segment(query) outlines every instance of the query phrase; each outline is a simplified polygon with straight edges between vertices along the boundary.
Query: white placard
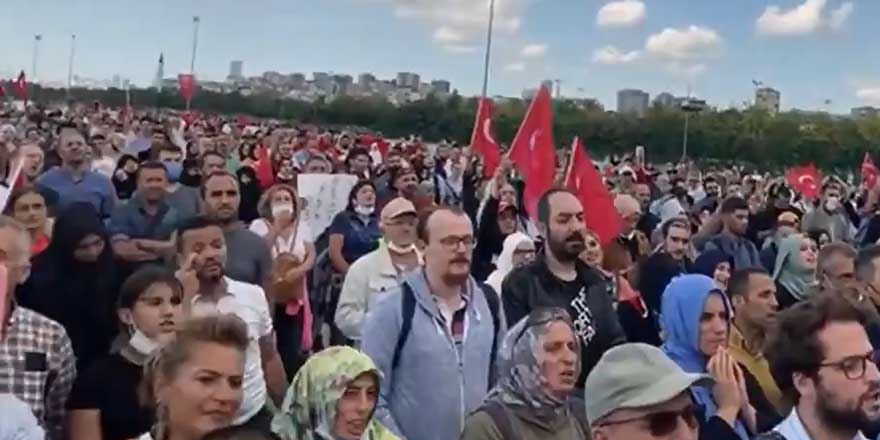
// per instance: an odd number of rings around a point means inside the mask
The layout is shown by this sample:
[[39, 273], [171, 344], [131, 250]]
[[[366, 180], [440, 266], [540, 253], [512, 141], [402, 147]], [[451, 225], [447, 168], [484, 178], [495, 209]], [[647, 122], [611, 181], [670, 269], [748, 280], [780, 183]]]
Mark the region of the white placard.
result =
[[313, 240], [317, 239], [332, 222], [336, 215], [346, 209], [350, 192], [358, 180], [356, 176], [339, 174], [335, 175], [319, 174], [299, 174], [298, 179], [298, 185], [299, 197], [305, 201], [300, 219], [307, 224], [314, 235]]

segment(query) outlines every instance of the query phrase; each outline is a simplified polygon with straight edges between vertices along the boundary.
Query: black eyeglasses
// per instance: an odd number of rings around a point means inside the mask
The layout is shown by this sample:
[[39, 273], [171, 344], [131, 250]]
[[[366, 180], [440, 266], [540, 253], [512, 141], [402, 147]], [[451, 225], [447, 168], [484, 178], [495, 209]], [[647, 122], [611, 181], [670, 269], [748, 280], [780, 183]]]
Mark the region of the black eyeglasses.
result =
[[675, 431], [678, 425], [678, 420], [682, 419], [689, 429], [694, 430], [698, 428], [698, 423], [696, 417], [695, 409], [693, 404], [689, 404], [685, 408], [675, 411], [662, 411], [628, 419], [605, 421], [598, 426], [610, 426], [630, 423], [644, 420], [648, 422], [650, 432], [653, 437], [661, 437], [666, 436]]
[[880, 350], [874, 350], [864, 355], [851, 356], [835, 362], [828, 362], [819, 364], [819, 368], [826, 367], [831, 367], [842, 371], [847, 379], [852, 380], [857, 380], [861, 379], [865, 376], [867, 369], [867, 362], [870, 361], [876, 365], [880, 362]]

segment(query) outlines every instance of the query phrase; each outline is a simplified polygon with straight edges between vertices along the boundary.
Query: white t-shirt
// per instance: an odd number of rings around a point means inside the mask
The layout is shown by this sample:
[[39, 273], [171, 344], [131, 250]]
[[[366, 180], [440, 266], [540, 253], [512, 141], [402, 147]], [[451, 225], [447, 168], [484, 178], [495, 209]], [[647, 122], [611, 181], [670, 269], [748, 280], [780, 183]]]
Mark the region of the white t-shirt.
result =
[[[312, 232], [309, 227], [305, 222], [299, 221], [297, 227], [296, 233], [286, 239], [282, 237], [277, 237], [276, 241], [271, 250], [274, 259], [279, 253], [289, 252], [301, 260], [305, 258], [306, 254], [306, 243], [312, 241]], [[249, 230], [262, 237], [266, 237], [269, 232], [269, 225], [266, 219], [257, 219], [251, 223]]]
[[197, 317], [220, 313], [225, 314], [232, 314], [243, 320], [247, 326], [249, 343], [246, 353], [246, 361], [243, 388], [244, 397], [235, 424], [244, 423], [256, 415], [266, 404], [267, 392], [259, 343], [259, 339], [273, 332], [272, 319], [266, 297], [262, 288], [258, 286], [237, 281], [224, 277], [229, 295], [224, 296], [215, 303], [207, 301], [201, 301], [198, 295], [193, 301], [192, 315]]

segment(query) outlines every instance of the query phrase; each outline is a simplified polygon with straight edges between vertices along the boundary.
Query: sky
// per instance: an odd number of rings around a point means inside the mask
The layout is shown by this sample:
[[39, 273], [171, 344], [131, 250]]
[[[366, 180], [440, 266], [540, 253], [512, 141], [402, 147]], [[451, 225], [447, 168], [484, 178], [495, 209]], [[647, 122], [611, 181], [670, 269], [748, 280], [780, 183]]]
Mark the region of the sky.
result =
[[[828, 110], [842, 114], [859, 105], [880, 105], [880, 50], [872, 32], [880, 15], [880, 0], [497, 0], [489, 88], [491, 95], [517, 96], [545, 79], [560, 79], [563, 97], [594, 97], [613, 110], [618, 89], [640, 88], [654, 96], [661, 92], [697, 96], [718, 107], [740, 106], [754, 98], [754, 79], [781, 91], [783, 109]], [[155, 75], [159, 54], [164, 52], [166, 77], [189, 70], [193, 34], [192, 16], [201, 17], [195, 73], [200, 79], [223, 80], [228, 73], [230, 60], [244, 60], [245, 75], [258, 75], [270, 69], [281, 73], [327, 71], [353, 75], [369, 72], [386, 79], [404, 71], [420, 73], [423, 81], [446, 78], [462, 95], [480, 94], [489, 0], [71, 0], [2, 0], [0, 11], [0, 75], [11, 76], [22, 69], [31, 74], [35, 34], [41, 34], [37, 71], [40, 80], [66, 81], [72, 34], [76, 34], [75, 73], [86, 78], [109, 79], [116, 74], [147, 86]]]

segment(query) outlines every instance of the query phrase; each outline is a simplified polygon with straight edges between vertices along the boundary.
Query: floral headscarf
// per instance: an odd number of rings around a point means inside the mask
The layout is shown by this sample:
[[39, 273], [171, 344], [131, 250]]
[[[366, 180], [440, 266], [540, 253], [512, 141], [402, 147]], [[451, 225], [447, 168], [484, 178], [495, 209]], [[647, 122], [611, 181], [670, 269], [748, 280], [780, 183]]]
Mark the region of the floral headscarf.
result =
[[[505, 336], [498, 352], [498, 372], [499, 382], [489, 394], [486, 400], [494, 400], [508, 407], [523, 408], [540, 420], [547, 422], [566, 420], [569, 413], [568, 399], [560, 399], [547, 392], [545, 388], [546, 379], [542, 376], [543, 338], [551, 324], [558, 322], [565, 323], [574, 333], [574, 328], [568, 313], [560, 308], [543, 308], [535, 310], [510, 329]], [[578, 358], [575, 375], [579, 375], [581, 366], [580, 351], [576, 350]]]
[[[366, 355], [352, 348], [344, 346], [334, 346], [312, 356], [297, 373], [288, 391], [281, 408], [272, 421], [272, 431], [285, 440], [331, 440], [335, 438], [331, 432], [337, 413], [337, 402], [343, 395], [349, 384], [363, 374], [368, 373], [375, 375], [378, 385], [381, 374], [371, 359]], [[361, 440], [398, 440], [395, 436], [376, 420], [371, 420], [364, 432]]]

